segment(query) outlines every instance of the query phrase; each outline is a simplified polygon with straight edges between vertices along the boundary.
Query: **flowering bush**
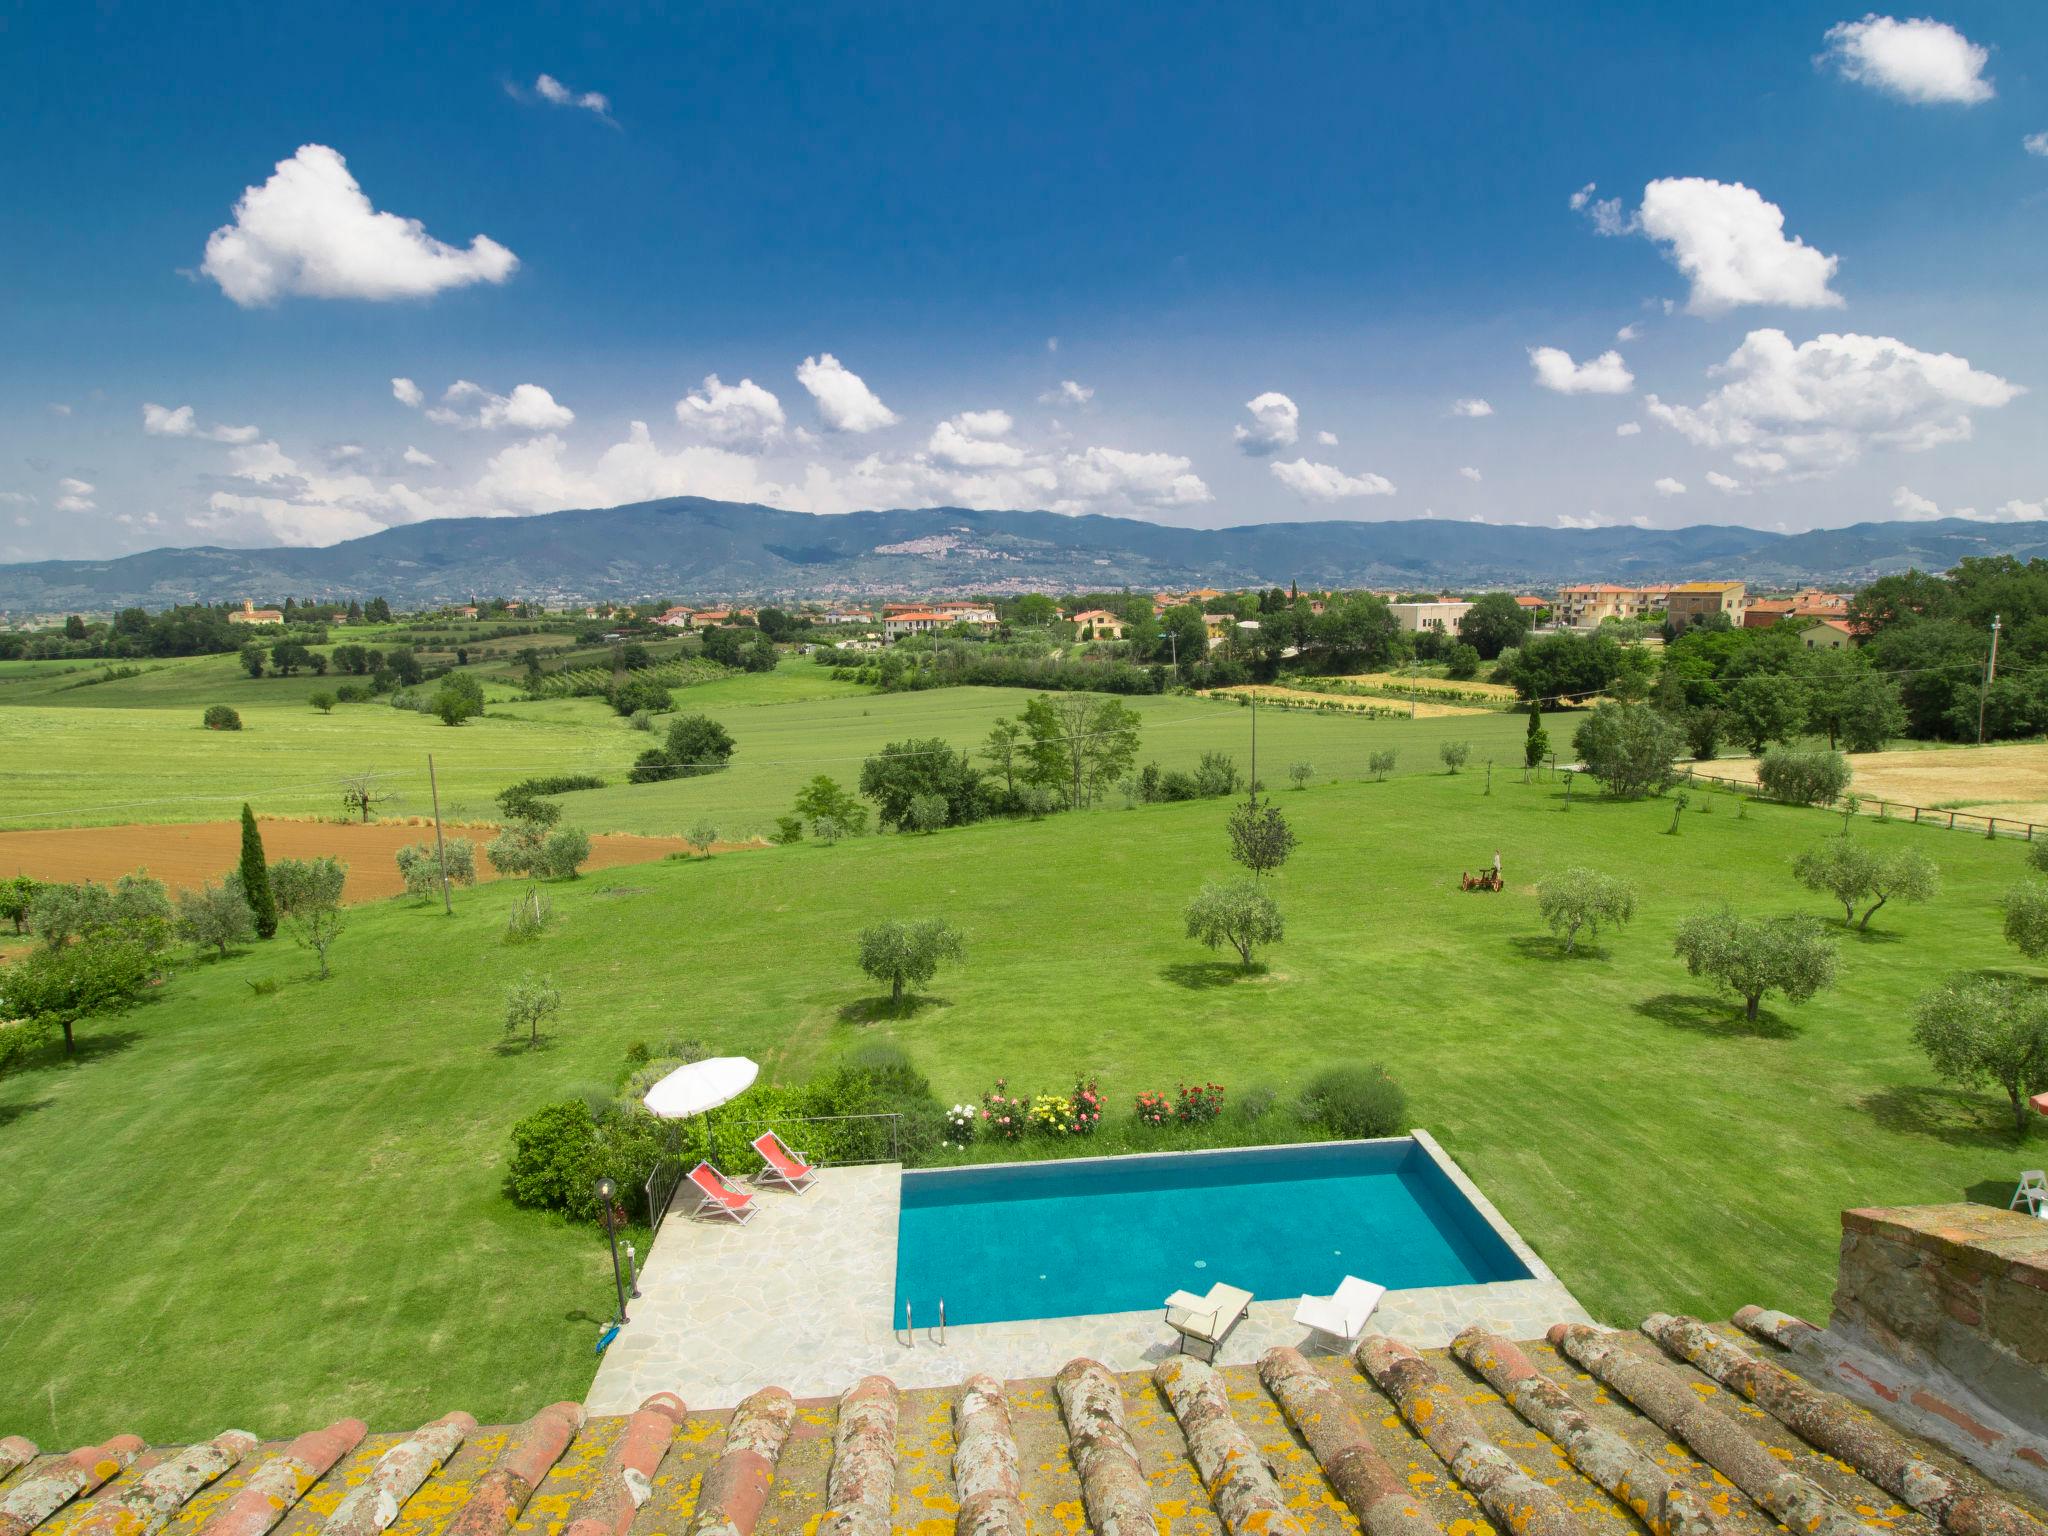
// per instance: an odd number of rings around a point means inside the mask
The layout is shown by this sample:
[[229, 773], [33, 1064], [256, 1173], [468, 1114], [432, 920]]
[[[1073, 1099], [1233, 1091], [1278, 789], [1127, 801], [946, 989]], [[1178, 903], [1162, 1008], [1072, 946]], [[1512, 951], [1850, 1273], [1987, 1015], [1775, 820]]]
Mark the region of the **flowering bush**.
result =
[[957, 1104], [946, 1111], [946, 1129], [945, 1144], [949, 1147], [963, 1147], [972, 1142], [975, 1132], [977, 1112], [972, 1105]]
[[1213, 1122], [1221, 1115], [1224, 1099], [1224, 1087], [1213, 1082], [1199, 1085], [1178, 1084], [1177, 1101], [1174, 1108], [1174, 1116], [1180, 1124], [1190, 1126], [1204, 1125]]
[[1135, 1114], [1140, 1124], [1151, 1127], [1163, 1127], [1173, 1112], [1169, 1101], [1163, 1093], [1148, 1090], [1138, 1093], [1135, 1102]]
[[1102, 1097], [1095, 1079], [1078, 1076], [1070, 1097], [1072, 1109], [1071, 1133], [1077, 1135], [1093, 1135], [1101, 1119]]
[[1065, 1096], [1042, 1094], [1032, 1097], [1028, 1115], [1029, 1124], [1032, 1130], [1044, 1135], [1061, 1136], [1073, 1133], [1075, 1113], [1072, 1101]]
[[1025, 1098], [1007, 1094], [1007, 1080], [998, 1078], [993, 1090], [983, 1095], [980, 1116], [985, 1134], [992, 1139], [1013, 1141], [1021, 1139], [1026, 1129], [1029, 1106]]

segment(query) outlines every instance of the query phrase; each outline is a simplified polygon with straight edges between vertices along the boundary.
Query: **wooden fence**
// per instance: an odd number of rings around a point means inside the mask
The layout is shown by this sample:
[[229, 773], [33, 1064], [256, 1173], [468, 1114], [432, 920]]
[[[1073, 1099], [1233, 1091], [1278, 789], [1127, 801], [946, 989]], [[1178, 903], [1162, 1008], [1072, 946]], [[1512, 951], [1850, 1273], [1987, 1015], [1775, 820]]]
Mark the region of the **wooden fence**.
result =
[[[1901, 802], [1859, 797], [1858, 811], [1885, 819], [1909, 819], [1913, 824], [1940, 826], [1950, 830], [1974, 830], [1989, 838], [2010, 837], [2032, 842], [2038, 831], [2048, 834], [2048, 827], [2017, 819], [1977, 815], [1963, 810], [1922, 807]], [[1752, 780], [1741, 780], [1703, 773], [1689, 767], [1686, 772], [1686, 783], [1702, 782], [1762, 795], [1761, 786]], [[1829, 808], [1846, 809], [1845, 801], [1838, 799]]]

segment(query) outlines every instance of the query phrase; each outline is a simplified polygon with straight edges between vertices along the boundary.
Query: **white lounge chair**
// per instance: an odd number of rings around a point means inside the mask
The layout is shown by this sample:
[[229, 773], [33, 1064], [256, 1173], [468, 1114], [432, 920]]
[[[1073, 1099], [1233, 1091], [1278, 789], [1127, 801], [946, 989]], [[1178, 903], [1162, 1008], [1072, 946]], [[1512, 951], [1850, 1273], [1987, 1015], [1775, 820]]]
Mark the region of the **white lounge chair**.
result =
[[2048, 1173], [2043, 1170], [2027, 1170], [2022, 1172], [2019, 1183], [2007, 1209], [2019, 1209], [2023, 1203], [2030, 1214], [2041, 1215], [2048, 1210]]
[[1193, 1343], [1207, 1346], [1206, 1359], [1212, 1360], [1231, 1331], [1245, 1315], [1252, 1296], [1250, 1292], [1218, 1282], [1203, 1297], [1177, 1290], [1165, 1300], [1166, 1321], [1180, 1336], [1180, 1348], [1185, 1353]]
[[1347, 1274], [1331, 1297], [1304, 1295], [1294, 1316], [1295, 1322], [1346, 1344], [1356, 1340], [1386, 1292], [1385, 1287]]

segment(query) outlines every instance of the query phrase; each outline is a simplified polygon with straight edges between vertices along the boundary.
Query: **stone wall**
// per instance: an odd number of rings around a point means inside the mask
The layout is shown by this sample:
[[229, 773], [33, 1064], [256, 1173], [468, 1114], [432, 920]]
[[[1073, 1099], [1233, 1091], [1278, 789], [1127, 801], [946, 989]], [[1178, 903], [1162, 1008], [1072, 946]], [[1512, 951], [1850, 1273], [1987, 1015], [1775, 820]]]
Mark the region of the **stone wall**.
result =
[[1846, 1210], [1830, 1330], [1915, 1367], [1966, 1385], [1973, 1396], [2034, 1435], [2048, 1434], [2048, 1221], [1980, 1204]]

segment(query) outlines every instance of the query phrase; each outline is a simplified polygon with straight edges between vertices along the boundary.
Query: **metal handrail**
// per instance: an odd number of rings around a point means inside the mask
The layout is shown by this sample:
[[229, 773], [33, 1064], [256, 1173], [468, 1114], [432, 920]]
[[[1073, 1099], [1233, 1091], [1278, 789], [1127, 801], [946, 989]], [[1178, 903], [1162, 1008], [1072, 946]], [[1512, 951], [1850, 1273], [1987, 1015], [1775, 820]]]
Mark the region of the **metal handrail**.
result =
[[939, 1322], [938, 1341], [942, 1348], [946, 1342], [946, 1325], [945, 1302], [942, 1296], [938, 1302]]
[[899, 1341], [904, 1343], [905, 1347], [915, 1348], [914, 1316], [912, 1303], [906, 1300], [905, 1308], [906, 1320], [904, 1334], [899, 1337]]
[[643, 1184], [643, 1189], [647, 1199], [650, 1231], [657, 1234], [684, 1173], [681, 1160], [666, 1155], [659, 1159]]

